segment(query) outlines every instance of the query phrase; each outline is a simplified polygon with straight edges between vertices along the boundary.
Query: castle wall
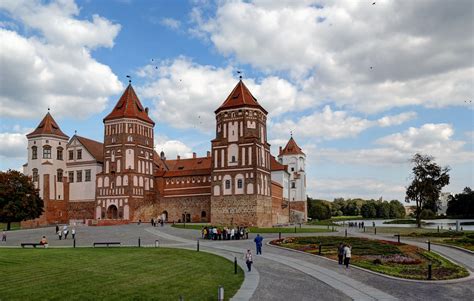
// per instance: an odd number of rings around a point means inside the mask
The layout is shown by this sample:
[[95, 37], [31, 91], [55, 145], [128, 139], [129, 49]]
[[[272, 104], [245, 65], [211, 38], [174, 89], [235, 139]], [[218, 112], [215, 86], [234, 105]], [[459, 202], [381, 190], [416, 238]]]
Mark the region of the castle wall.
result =
[[272, 227], [272, 198], [268, 196], [258, 195], [249, 195], [235, 196], [229, 196], [211, 197], [211, 223], [218, 225], [232, 225], [245, 226], [268, 227]]
[[183, 222], [183, 216], [185, 213], [190, 215], [188, 219], [192, 222], [209, 222], [211, 213], [211, 204], [210, 196], [191, 196], [187, 197], [161, 197], [159, 200], [159, 213], [158, 217], [160, 217], [163, 213], [167, 215], [167, 222]]

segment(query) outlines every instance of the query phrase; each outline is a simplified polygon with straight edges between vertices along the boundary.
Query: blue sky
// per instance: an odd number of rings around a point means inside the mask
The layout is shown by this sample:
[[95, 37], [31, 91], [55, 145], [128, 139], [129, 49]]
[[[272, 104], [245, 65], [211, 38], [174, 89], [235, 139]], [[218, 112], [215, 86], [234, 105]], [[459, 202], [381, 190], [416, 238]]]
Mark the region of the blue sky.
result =
[[168, 157], [189, 156], [194, 151], [203, 156], [209, 149], [214, 127], [214, 111], [228, 95], [238, 80], [237, 70], [243, 71], [245, 83], [270, 114], [269, 135], [274, 154], [287, 141], [291, 130], [308, 157], [308, 195], [317, 198], [353, 197], [403, 199], [410, 172], [409, 159], [416, 151], [433, 155], [440, 164], [451, 166], [451, 184], [444, 191], [459, 192], [466, 186], [473, 187], [473, 106], [474, 66], [473, 2], [457, 1], [456, 7], [445, 1], [402, 2], [380, 1], [371, 6], [372, 1], [231, 1], [82, 1], [65, 0], [61, 1], [2, 1], [0, 7], [0, 78], [0, 137], [4, 142], [0, 151], [0, 169], [19, 169], [26, 161], [26, 133], [37, 125], [49, 107], [64, 132], [72, 136], [77, 129], [79, 135], [103, 141], [102, 119], [112, 108], [127, 84], [126, 74], [132, 76], [134, 86], [143, 104], [148, 106], [155, 122], [156, 149], [165, 151]]

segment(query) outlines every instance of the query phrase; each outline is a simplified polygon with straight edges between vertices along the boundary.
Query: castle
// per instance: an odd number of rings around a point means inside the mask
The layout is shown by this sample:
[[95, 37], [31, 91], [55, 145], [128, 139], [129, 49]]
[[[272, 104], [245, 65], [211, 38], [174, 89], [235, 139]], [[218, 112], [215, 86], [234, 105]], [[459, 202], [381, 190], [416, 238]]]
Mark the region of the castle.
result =
[[240, 80], [227, 98], [216, 111], [216, 130], [211, 149], [205, 157], [180, 158], [172, 159], [166, 158], [163, 152], [159, 154], [154, 151], [154, 122], [149, 116], [148, 108], [144, 108], [130, 83], [111, 112], [104, 119], [104, 143], [76, 135], [71, 138], [64, 134], [49, 111], [34, 131], [26, 136], [28, 140], [28, 162], [23, 166], [25, 174], [31, 177], [44, 201], [44, 213], [40, 218], [23, 222], [23, 227], [33, 227], [58, 223], [85, 222], [94, 225], [118, 224], [160, 218], [169, 222], [209, 222], [222, 225], [270, 226], [284, 223], [305, 221], [307, 217], [306, 194], [305, 155], [292, 137], [284, 148], [280, 147], [277, 159], [270, 152], [270, 145], [267, 141], [267, 112]]

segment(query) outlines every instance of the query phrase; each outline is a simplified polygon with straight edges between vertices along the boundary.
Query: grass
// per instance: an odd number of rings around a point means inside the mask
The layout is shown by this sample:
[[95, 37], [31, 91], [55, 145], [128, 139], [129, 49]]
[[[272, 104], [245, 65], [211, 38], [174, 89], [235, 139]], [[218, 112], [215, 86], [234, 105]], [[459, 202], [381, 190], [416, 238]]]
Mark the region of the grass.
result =
[[397, 277], [411, 279], [427, 279], [427, 266], [430, 261], [432, 265], [432, 277], [436, 280], [441, 280], [459, 278], [464, 277], [469, 275], [466, 269], [436, 254], [411, 245], [401, 244], [394, 242], [351, 237], [347, 238], [331, 236], [325, 236], [321, 237], [308, 237], [288, 238], [280, 240], [275, 240], [270, 243], [314, 254], [318, 254], [320, 243], [322, 250], [322, 256], [337, 260], [337, 248], [340, 242], [352, 245], [352, 254], [351, 263], [357, 266], [381, 273]]
[[[300, 228], [297, 226], [295, 231], [295, 227], [280, 227], [264, 228], [252, 227], [248, 228], [250, 233], [280, 233], [278, 232], [284, 233], [314, 233], [329, 232], [333, 231], [329, 229], [320, 228], [304, 227]], [[186, 223], [186, 229], [201, 230], [205, 226], [209, 226], [211, 225], [195, 224], [190, 224]], [[178, 224], [176, 223], [172, 225], [172, 227], [184, 229], [184, 224]], [[216, 227], [222, 227], [221, 225]]]
[[1, 300], [178, 300], [181, 294], [185, 300], [215, 300], [217, 296], [218, 285], [224, 285], [226, 298], [233, 297], [243, 281], [244, 275], [239, 267], [239, 273], [235, 276], [233, 263], [221, 257], [207, 253], [176, 249], [132, 248], [98, 248], [50, 249], [1, 249], [0, 254], [0, 268], [3, 277], [0, 286]]
[[[394, 219], [396, 220], [385, 221], [384, 224], [416, 224], [416, 220], [412, 219]], [[421, 221], [421, 224], [425, 224], [425, 222]]]
[[[20, 222], [12, 222], [11, 225], [11, 230], [17, 230], [21, 229]], [[7, 223], [0, 223], [0, 231], [6, 230], [7, 228]]]

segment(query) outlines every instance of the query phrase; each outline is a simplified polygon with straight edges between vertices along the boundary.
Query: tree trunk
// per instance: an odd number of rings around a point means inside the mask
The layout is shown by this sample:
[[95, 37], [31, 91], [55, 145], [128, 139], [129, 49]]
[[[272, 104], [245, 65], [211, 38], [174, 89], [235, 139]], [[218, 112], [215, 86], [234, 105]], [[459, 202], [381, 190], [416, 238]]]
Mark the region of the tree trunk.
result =
[[9, 220], [7, 223], [7, 231], [10, 231], [11, 227], [11, 223]]

